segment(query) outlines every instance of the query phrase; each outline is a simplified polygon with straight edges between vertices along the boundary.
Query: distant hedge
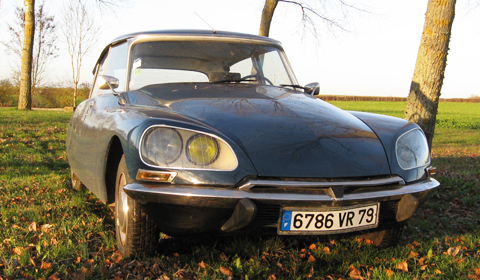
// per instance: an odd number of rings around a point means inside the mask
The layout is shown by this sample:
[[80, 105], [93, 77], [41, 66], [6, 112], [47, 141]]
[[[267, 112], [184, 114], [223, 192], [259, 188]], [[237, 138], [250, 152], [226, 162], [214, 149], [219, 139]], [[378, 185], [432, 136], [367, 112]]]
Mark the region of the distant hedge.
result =
[[[348, 96], [328, 95], [320, 95], [319, 98], [326, 101], [393, 101], [406, 102], [407, 98], [403, 97], [387, 97], [365, 96]], [[476, 103], [480, 103], [480, 97], [476, 96], [477, 97], [465, 98], [467, 99], [459, 98], [440, 98], [440, 102], [457, 102]]]
[[[36, 88], [34, 93], [32, 95], [32, 107], [37, 108], [61, 108], [73, 105], [73, 88], [62, 88], [43, 87], [39, 88]], [[7, 83], [0, 83], [0, 106], [11, 107], [16, 107], [18, 103], [18, 95], [19, 91], [18, 87], [13, 86]], [[77, 90], [77, 105], [88, 97], [89, 92], [89, 88], [83, 87]]]

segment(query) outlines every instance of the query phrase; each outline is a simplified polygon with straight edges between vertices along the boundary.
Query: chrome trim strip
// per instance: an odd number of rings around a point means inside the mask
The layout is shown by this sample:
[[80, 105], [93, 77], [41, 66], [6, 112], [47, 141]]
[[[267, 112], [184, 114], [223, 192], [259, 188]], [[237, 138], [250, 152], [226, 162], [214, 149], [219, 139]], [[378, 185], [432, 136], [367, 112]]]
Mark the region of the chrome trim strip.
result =
[[399, 188], [361, 193], [345, 194], [342, 201], [335, 201], [329, 194], [309, 194], [287, 193], [270, 193], [266, 192], [258, 193], [235, 189], [227, 189], [223, 187], [196, 187], [184, 185], [170, 185], [166, 186], [150, 184], [131, 183], [125, 186], [124, 189], [128, 195], [142, 203], [160, 203], [187, 206], [230, 208], [235, 207], [236, 203], [241, 199], [246, 198], [262, 202], [281, 204], [285, 206], [293, 205], [297, 206], [302, 205], [313, 207], [317, 206], [338, 204], [337, 205], [393, 200], [399, 199], [406, 194], [411, 194], [416, 197], [419, 201], [423, 201], [427, 198], [428, 194], [441, 184], [434, 179], [429, 178], [424, 181], [406, 185]]
[[339, 186], [348, 187], [377, 186], [383, 185], [394, 184], [405, 185], [405, 181], [397, 176], [395, 177], [378, 179], [358, 181], [345, 181], [323, 182], [292, 181], [283, 181], [261, 180], [250, 180], [245, 183], [239, 187], [239, 190], [248, 190], [256, 186], [278, 187], [281, 188], [303, 188], [330, 187]]

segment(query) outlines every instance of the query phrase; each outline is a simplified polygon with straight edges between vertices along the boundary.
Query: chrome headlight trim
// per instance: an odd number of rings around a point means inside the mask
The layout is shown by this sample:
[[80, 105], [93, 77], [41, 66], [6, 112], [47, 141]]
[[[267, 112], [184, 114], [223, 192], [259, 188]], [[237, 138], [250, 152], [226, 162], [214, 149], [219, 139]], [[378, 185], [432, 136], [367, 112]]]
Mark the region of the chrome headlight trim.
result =
[[[430, 153], [426, 137], [423, 132], [420, 128], [414, 128], [404, 133], [397, 138], [395, 146], [395, 153], [398, 165], [404, 170], [410, 170], [423, 167], [430, 165]], [[414, 137], [413, 139], [405, 139], [409, 136]], [[421, 153], [423, 149], [423, 154], [417, 153], [420, 151]]]
[[[182, 170], [193, 170], [216, 171], [234, 171], [238, 166], [238, 160], [236, 155], [231, 146], [224, 140], [217, 135], [196, 130], [173, 126], [167, 125], [151, 125], [144, 130], [140, 138], [138, 151], [140, 159], [147, 166], [155, 168], [164, 168]], [[148, 148], [144, 147], [146, 138], [151, 130], [157, 128], [162, 128], [173, 129], [180, 134], [187, 134], [192, 136], [185, 137], [181, 135], [182, 141], [182, 146], [181, 156], [170, 164], [158, 165], [150, 163], [149, 160], [145, 160], [145, 156], [141, 151]], [[182, 163], [178, 165], [178, 161], [183, 158], [187, 158], [185, 145], [188, 141], [182, 139], [188, 139], [197, 134], [204, 135], [216, 140], [219, 146], [219, 153], [213, 162], [208, 164], [212, 166], [197, 166], [189, 160], [186, 160]], [[223, 159], [224, 161], [232, 160], [228, 165], [228, 168], [214, 167], [215, 162], [221, 160], [222, 155], [229, 158]], [[184, 163], [188, 161], [188, 164]]]

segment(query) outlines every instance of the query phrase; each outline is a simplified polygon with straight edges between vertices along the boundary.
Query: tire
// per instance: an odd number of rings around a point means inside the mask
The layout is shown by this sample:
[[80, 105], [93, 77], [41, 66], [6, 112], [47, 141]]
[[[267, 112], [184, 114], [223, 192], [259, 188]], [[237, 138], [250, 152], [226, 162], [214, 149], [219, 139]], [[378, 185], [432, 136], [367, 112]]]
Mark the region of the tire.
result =
[[157, 248], [159, 241], [160, 233], [155, 223], [149, 217], [139, 203], [131, 198], [124, 192], [123, 188], [127, 183], [132, 182], [127, 170], [125, 158], [123, 154], [118, 167], [116, 178], [115, 197], [115, 226], [118, 249], [124, 257], [129, 257], [137, 255], [142, 255], [151, 253]]
[[368, 239], [372, 241], [374, 246], [381, 247], [389, 247], [397, 245], [398, 241], [399, 241], [404, 229], [405, 223], [395, 223], [394, 225], [390, 225], [387, 227], [379, 228], [371, 230], [366, 231], [362, 234], [355, 236], [358, 238]]
[[71, 188], [77, 191], [82, 191], [86, 190], [86, 188], [85, 186], [76, 175], [70, 167], [71, 175]]

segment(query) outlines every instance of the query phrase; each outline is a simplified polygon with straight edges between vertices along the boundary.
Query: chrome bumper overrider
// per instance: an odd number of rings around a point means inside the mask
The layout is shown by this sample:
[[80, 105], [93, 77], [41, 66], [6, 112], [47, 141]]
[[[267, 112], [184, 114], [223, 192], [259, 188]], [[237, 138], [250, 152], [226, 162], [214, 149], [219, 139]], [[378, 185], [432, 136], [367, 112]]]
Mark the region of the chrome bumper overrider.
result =
[[[289, 181], [284, 185], [277, 181], [268, 181], [252, 180], [239, 187], [228, 189], [224, 187], [197, 187], [190, 185], [166, 185], [135, 183], [128, 184], [123, 188], [127, 194], [141, 203], [155, 203], [198, 207], [221, 208], [234, 208], [240, 200], [245, 199], [270, 204], [277, 204], [287, 206], [297, 206], [302, 207], [348, 205], [376, 201], [400, 200], [404, 196], [409, 194], [416, 198], [421, 204], [431, 192], [441, 184], [434, 179], [430, 178], [416, 183], [406, 184], [398, 177], [387, 179], [381, 179], [387, 184], [397, 184], [396, 188], [381, 188], [379, 180], [370, 180], [370, 186], [376, 187], [363, 192], [353, 193], [343, 193], [343, 187], [348, 188], [356, 183], [330, 183], [331, 187], [327, 183], [303, 182], [293, 182]], [[280, 185], [290, 191], [280, 193], [267, 191], [257, 192], [252, 190], [253, 185], [259, 184], [265, 186]], [[295, 191], [302, 187], [317, 187], [327, 191], [312, 194], [300, 193]], [[358, 185], [363, 186], [365, 181]], [[338, 188], [342, 189], [338, 193]]]

